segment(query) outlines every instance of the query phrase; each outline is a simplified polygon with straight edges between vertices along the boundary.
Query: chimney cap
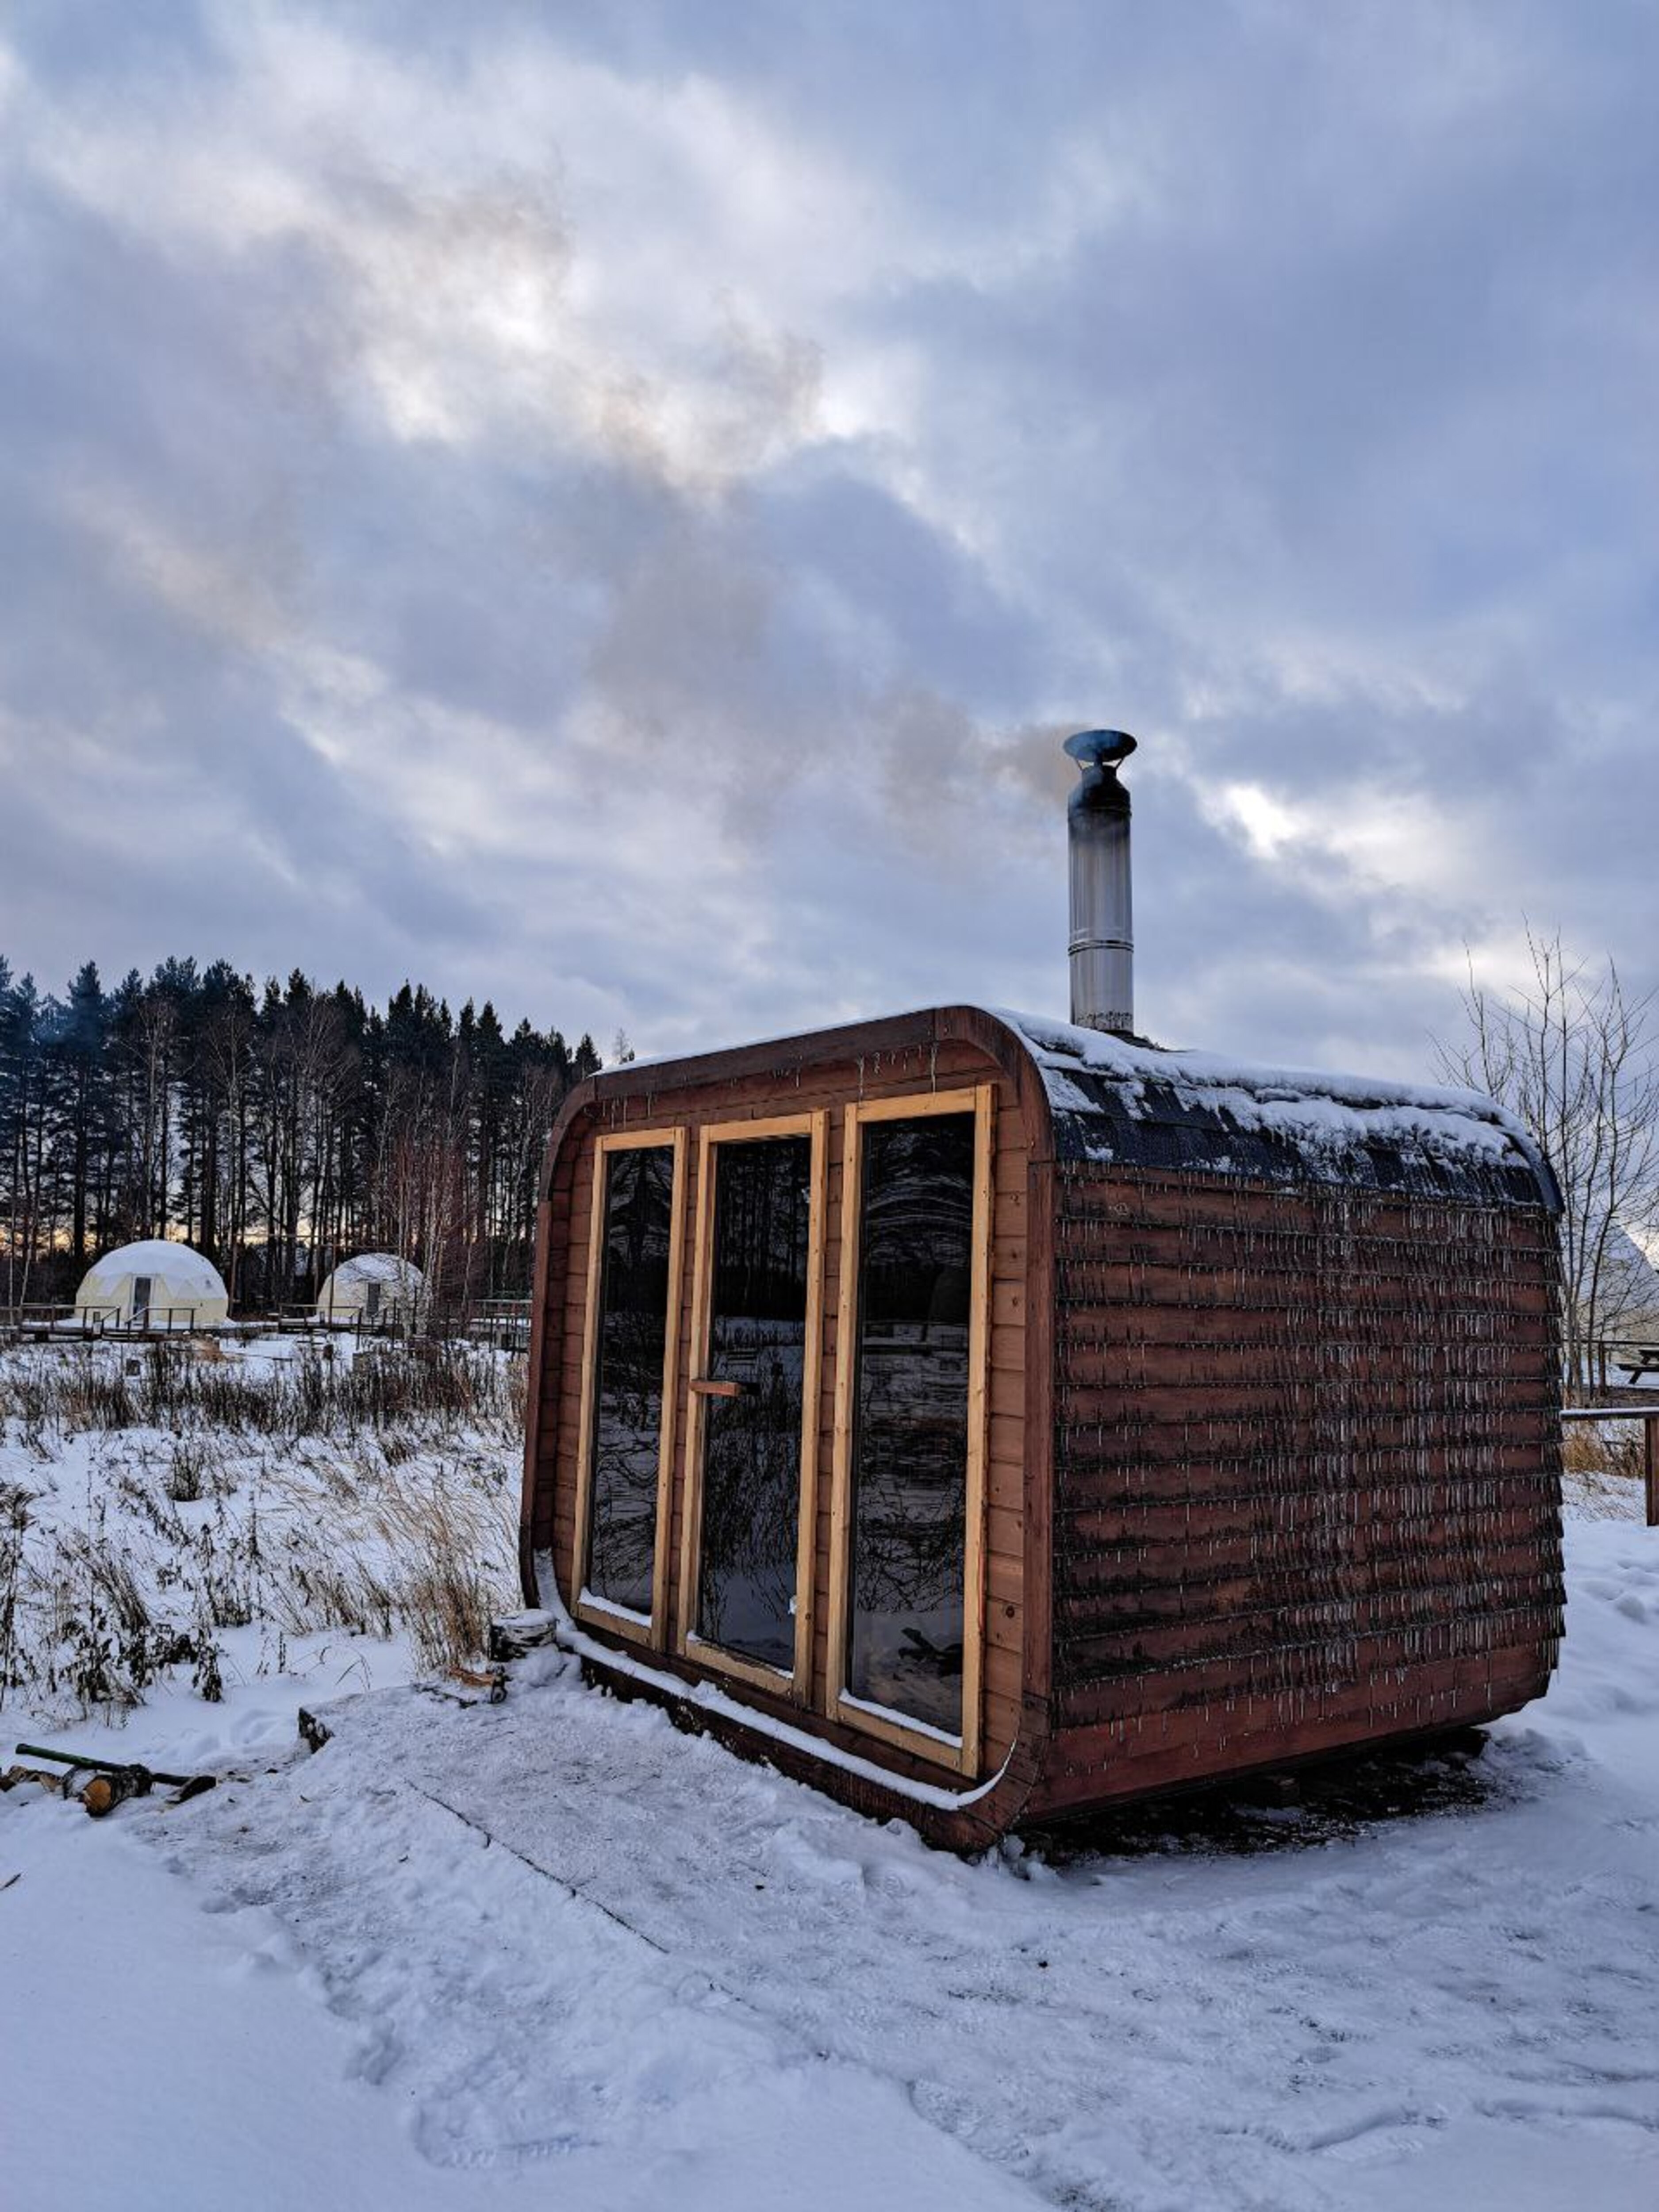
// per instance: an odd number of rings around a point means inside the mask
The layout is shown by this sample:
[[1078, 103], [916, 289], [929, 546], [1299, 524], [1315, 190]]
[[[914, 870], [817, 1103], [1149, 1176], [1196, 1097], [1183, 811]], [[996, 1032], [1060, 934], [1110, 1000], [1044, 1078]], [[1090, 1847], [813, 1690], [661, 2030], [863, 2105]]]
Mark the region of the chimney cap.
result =
[[1115, 769], [1137, 747], [1137, 740], [1127, 732], [1099, 729], [1079, 732], [1064, 740], [1064, 750], [1081, 766]]

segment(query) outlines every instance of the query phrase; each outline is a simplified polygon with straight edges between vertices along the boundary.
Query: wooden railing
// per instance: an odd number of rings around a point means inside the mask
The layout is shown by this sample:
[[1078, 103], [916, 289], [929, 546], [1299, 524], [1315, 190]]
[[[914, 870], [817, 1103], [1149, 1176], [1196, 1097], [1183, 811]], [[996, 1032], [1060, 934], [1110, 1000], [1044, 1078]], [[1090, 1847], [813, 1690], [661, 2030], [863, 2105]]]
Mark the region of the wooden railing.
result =
[[139, 1338], [159, 1334], [192, 1333], [198, 1326], [198, 1305], [152, 1304], [138, 1315], [120, 1305], [83, 1306], [30, 1302], [0, 1310], [0, 1330], [11, 1340], [102, 1337]]
[[530, 1334], [531, 1300], [527, 1299], [492, 1298], [481, 1301], [473, 1308], [465, 1332], [470, 1340], [501, 1351], [511, 1352], [528, 1350]]
[[99, 1337], [121, 1327], [121, 1307], [70, 1307], [57, 1302], [25, 1302], [0, 1310], [0, 1330], [9, 1341], [48, 1340], [55, 1337]]

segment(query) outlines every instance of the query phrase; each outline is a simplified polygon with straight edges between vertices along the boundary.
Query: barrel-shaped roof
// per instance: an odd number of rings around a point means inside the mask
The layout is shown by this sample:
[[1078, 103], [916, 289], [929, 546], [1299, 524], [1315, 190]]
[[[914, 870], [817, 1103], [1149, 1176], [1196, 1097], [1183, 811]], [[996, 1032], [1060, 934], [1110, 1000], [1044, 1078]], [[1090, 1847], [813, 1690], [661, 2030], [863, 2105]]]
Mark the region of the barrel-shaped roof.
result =
[[1554, 1175], [1522, 1124], [1492, 1101], [1474, 1091], [1251, 1064], [1196, 1052], [1172, 1050], [1036, 1017], [1000, 1012], [996, 1017], [1019, 1037], [1041, 1073], [1054, 1124], [1056, 1155], [1062, 1160], [1229, 1175], [1282, 1183], [1322, 1182], [1431, 1197], [1560, 1210]]

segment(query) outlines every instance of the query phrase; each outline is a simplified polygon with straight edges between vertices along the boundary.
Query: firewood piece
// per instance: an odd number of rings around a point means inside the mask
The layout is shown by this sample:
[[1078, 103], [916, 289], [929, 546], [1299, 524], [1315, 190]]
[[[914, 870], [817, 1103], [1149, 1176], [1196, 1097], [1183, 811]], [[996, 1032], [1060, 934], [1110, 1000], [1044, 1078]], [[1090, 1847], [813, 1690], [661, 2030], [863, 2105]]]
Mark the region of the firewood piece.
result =
[[550, 1613], [532, 1611], [498, 1619], [491, 1623], [489, 1638], [489, 1657], [495, 1662], [508, 1662], [525, 1656], [532, 1650], [547, 1646], [556, 1640], [557, 1622]]
[[504, 1666], [495, 1665], [484, 1671], [458, 1665], [448, 1671], [450, 1679], [467, 1687], [486, 1691], [491, 1704], [502, 1702], [506, 1695], [506, 1676]]
[[149, 1793], [149, 1778], [142, 1768], [133, 1767], [111, 1773], [94, 1773], [77, 1794], [89, 1817], [100, 1820], [129, 1799]]
[[63, 1774], [14, 1764], [0, 1778], [0, 1791], [8, 1791], [15, 1787], [29, 1783], [35, 1783], [52, 1794], [61, 1794], [66, 1777]]
[[139, 1777], [141, 1795], [157, 1782], [171, 1786], [181, 1786], [193, 1778], [184, 1775], [149, 1770], [138, 1762], [115, 1762], [69, 1749], [20, 1742], [15, 1747], [19, 1753], [60, 1761], [70, 1771], [88, 1771], [111, 1775]]

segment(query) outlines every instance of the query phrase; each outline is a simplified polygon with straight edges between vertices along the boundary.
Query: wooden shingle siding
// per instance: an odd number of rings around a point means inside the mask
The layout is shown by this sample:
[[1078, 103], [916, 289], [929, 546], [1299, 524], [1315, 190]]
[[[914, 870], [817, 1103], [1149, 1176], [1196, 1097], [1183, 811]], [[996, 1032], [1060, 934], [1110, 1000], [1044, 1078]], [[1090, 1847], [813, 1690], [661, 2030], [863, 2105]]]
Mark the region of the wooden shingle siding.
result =
[[1056, 1224], [1055, 1493], [1053, 1577], [1055, 1789], [1088, 1778], [1095, 1798], [1202, 1761], [1212, 1773], [1341, 1740], [1403, 1733], [1522, 1702], [1542, 1687], [1561, 1629], [1559, 1387], [1552, 1318], [1556, 1264], [1548, 1216], [1314, 1187], [1293, 1194], [1215, 1177], [1064, 1166]]

